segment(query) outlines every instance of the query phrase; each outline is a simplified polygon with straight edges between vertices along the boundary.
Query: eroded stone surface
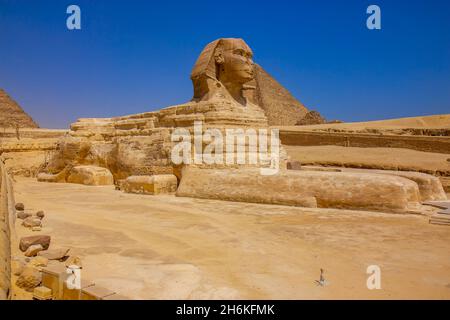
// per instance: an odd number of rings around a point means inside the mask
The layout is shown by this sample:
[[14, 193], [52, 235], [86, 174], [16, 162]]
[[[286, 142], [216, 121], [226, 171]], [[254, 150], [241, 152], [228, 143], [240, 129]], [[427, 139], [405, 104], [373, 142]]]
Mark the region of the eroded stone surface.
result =
[[40, 251], [44, 250], [43, 246], [39, 244], [34, 244], [36, 245], [32, 245], [26, 250], [25, 255], [27, 257], [33, 257], [37, 255]]
[[134, 176], [128, 177], [125, 181], [122, 186], [124, 191], [128, 193], [153, 194], [167, 194], [174, 193], [177, 188], [177, 177], [174, 175], [154, 175], [152, 176]]
[[47, 235], [39, 235], [35, 236], [31, 236], [21, 237], [19, 247], [22, 252], [24, 252], [32, 245], [39, 244], [46, 250], [49, 248], [51, 237]]
[[34, 267], [28, 266], [24, 268], [24, 269], [20, 275], [16, 282], [16, 285], [20, 288], [24, 289], [28, 291], [31, 291], [40, 284], [42, 280], [42, 276], [40, 271], [36, 268]]
[[317, 200], [317, 206], [324, 208], [338, 208], [361, 209], [394, 212], [416, 212], [419, 208], [420, 194], [417, 184], [410, 180], [400, 177], [371, 174], [331, 172], [284, 171], [272, 176], [262, 176], [258, 170], [249, 169], [229, 170], [199, 169], [192, 168], [185, 168], [180, 185], [177, 191], [177, 196], [183, 196], [234, 201], [292, 205], [297, 206], [314, 207], [312, 199]]
[[71, 169], [69, 176], [68, 175], [67, 182], [71, 183], [75, 183], [94, 186], [105, 185], [114, 185], [114, 179], [111, 173], [108, 169], [99, 167], [91, 166], [77, 166]]

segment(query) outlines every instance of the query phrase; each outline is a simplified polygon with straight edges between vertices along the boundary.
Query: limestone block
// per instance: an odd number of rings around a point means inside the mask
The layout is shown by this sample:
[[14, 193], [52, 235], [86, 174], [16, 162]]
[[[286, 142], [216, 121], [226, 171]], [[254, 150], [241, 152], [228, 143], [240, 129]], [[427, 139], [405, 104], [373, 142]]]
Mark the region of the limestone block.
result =
[[233, 201], [301, 206], [313, 206], [313, 199], [317, 200], [317, 206], [324, 208], [343, 208], [405, 213], [410, 212], [416, 212], [419, 207], [420, 196], [417, 183], [401, 177], [364, 173], [300, 171], [292, 170], [280, 171], [277, 175], [263, 176], [258, 169], [230, 169], [226, 170], [208, 169], [200, 169], [192, 167], [188, 167], [184, 169], [180, 185], [177, 191], [177, 196], [182, 196]]
[[39, 300], [51, 300], [52, 298], [52, 290], [46, 287], [42, 286], [35, 288], [33, 292], [33, 298]]
[[43, 249], [42, 245], [38, 244], [34, 245], [32, 245], [26, 250], [25, 255], [27, 257], [32, 257], [36, 256], [39, 252], [43, 250]]
[[26, 265], [29, 266], [38, 268], [41, 267], [45, 267], [48, 265], [48, 261], [50, 261], [46, 258], [41, 256], [38, 256], [34, 258]]
[[26, 219], [32, 216], [32, 214], [31, 213], [27, 213], [23, 211], [18, 211], [17, 216], [17, 218], [22, 219]]
[[52, 298], [56, 300], [61, 300], [63, 293], [63, 284], [65, 279], [67, 275], [65, 266], [61, 265], [54, 266], [49, 266], [42, 269], [42, 286], [52, 289]]
[[49, 248], [51, 237], [47, 235], [36, 235], [38, 236], [33, 236], [21, 237], [19, 247], [22, 252], [25, 252], [29, 247], [33, 245], [38, 244], [42, 245], [43, 249], [46, 250]]
[[100, 167], [92, 166], [75, 166], [71, 171], [67, 179], [67, 182], [94, 186], [105, 185], [114, 185], [114, 179], [111, 173], [108, 169]]
[[63, 283], [63, 290], [62, 299], [65, 300], [81, 300], [81, 290], [91, 287], [95, 285], [92, 281], [81, 279], [80, 284], [80, 289], [69, 289], [66, 282]]
[[[421, 201], [429, 201], [448, 200], [444, 190], [439, 178], [428, 174], [418, 172], [398, 171], [389, 171], [388, 174], [395, 175], [409, 179], [417, 183], [418, 184], [421, 197]], [[383, 170], [376, 170], [383, 174]]]
[[152, 195], [161, 194], [165, 194], [174, 193], [177, 188], [177, 179], [175, 175], [169, 174], [163, 174], [165, 175], [142, 176], [134, 176], [128, 177], [123, 185], [123, 190], [128, 193], [150, 194]]
[[33, 267], [25, 267], [23, 271], [17, 280], [16, 283], [17, 286], [28, 291], [31, 291], [35, 288], [40, 284], [42, 280], [42, 276], [38, 269], [37, 269]]
[[29, 228], [35, 227], [42, 226], [42, 222], [41, 219], [37, 218], [38, 217], [34, 217], [30, 216], [32, 217], [27, 217], [22, 223], [23, 226]]

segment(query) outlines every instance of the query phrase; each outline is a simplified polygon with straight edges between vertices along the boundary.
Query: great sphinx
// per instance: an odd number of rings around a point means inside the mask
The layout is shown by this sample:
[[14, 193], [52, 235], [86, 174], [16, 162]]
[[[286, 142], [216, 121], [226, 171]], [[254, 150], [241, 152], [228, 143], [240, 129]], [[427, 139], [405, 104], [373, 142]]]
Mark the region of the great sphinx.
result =
[[[262, 68], [253, 63], [253, 52], [242, 39], [219, 39], [210, 43], [203, 49], [192, 70], [191, 77], [194, 91], [193, 98], [188, 102], [156, 111], [113, 118], [90, 118], [80, 119], [72, 125], [69, 134], [59, 142], [57, 150], [42, 173], [38, 177], [40, 181], [84, 183], [79, 173], [87, 169], [91, 175], [101, 174], [100, 167], [107, 172], [99, 181], [103, 184], [114, 183], [120, 187], [123, 181], [136, 182], [140, 187], [134, 190], [145, 192], [145, 184], [153, 185], [158, 181], [171, 181], [172, 185], [163, 189], [184, 196], [225, 200], [313, 207], [329, 207], [404, 212], [418, 212], [422, 200], [439, 200], [444, 192], [434, 179], [430, 183], [433, 192], [427, 194], [427, 199], [420, 193], [418, 182], [392, 174], [351, 173], [337, 172], [321, 172], [286, 169], [287, 156], [281, 147], [278, 156], [279, 173], [263, 176], [258, 169], [262, 166], [271, 166], [270, 162], [260, 162], [256, 164], [197, 164], [181, 165], [173, 163], [171, 156], [174, 146], [173, 133], [181, 127], [193, 133], [195, 123], [201, 122], [203, 131], [213, 129], [223, 132], [230, 128], [244, 128], [261, 129], [268, 128], [267, 108], [261, 105], [261, 87], [255, 74]], [[203, 145], [193, 152], [203, 152]]]

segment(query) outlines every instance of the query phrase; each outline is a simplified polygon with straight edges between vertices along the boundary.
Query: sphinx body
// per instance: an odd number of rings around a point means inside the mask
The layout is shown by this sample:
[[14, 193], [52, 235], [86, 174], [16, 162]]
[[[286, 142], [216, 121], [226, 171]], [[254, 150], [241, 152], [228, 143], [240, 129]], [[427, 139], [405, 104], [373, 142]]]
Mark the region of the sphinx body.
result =
[[[164, 175], [164, 181], [171, 174], [177, 176], [179, 187], [176, 195], [226, 200], [314, 207], [327, 207], [405, 212], [417, 212], [420, 208], [421, 194], [417, 183], [407, 178], [394, 175], [384, 177], [379, 174], [364, 173], [290, 171], [286, 169], [287, 156], [282, 147], [278, 155], [279, 173], [268, 176], [260, 175], [253, 167], [270, 167], [273, 163], [265, 161], [254, 164], [201, 164], [177, 165], [171, 160], [171, 153], [174, 147], [173, 132], [181, 127], [193, 133], [195, 121], [201, 122], [203, 130], [214, 129], [224, 133], [229, 128], [252, 129], [267, 129], [269, 124], [265, 111], [258, 103], [254, 70], [252, 51], [242, 39], [219, 39], [207, 45], [198, 58], [191, 75], [194, 91], [192, 101], [152, 112], [112, 118], [97, 118], [81, 119], [71, 125], [71, 132], [60, 141], [58, 148], [41, 177], [43, 181], [66, 182], [76, 166], [95, 166], [104, 168], [110, 171], [117, 185], [129, 177]], [[163, 186], [160, 190], [175, 190], [177, 186]], [[158, 179], [133, 179], [129, 181], [157, 181]], [[144, 186], [133, 186], [126, 189], [144, 189]], [[71, 181], [84, 181], [96, 179], [79, 179], [75, 177]], [[439, 200], [440, 195], [433, 198]]]

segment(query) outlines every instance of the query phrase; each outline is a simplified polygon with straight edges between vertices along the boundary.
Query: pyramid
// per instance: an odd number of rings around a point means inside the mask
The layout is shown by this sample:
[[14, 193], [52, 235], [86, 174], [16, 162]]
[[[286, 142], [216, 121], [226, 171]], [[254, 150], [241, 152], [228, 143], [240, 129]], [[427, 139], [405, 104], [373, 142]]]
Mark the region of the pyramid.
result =
[[261, 106], [264, 110], [270, 126], [292, 126], [296, 124], [305, 117], [309, 110], [286, 89], [264, 70], [261, 66], [254, 64], [254, 68], [256, 84], [256, 92], [255, 97], [257, 105]]
[[16, 127], [17, 125], [21, 128], [39, 128], [38, 124], [26, 113], [24, 111], [3, 89], [0, 89], [0, 128]]

